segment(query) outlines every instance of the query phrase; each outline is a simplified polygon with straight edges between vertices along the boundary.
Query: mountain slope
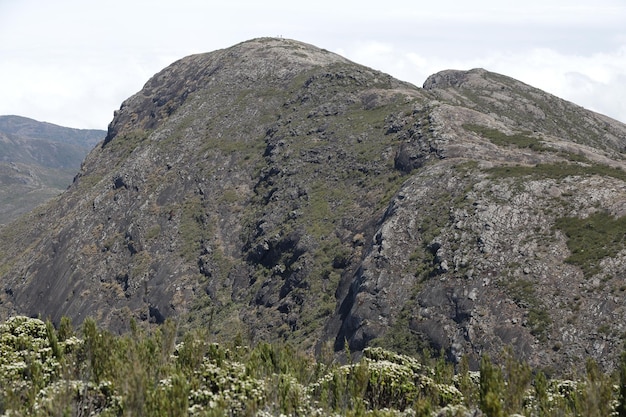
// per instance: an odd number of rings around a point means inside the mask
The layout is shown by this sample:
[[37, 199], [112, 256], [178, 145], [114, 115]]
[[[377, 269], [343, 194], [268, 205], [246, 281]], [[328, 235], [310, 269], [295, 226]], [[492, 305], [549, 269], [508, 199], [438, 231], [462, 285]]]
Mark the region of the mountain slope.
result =
[[623, 151], [626, 140], [626, 126], [503, 76], [479, 70], [436, 73], [422, 89], [310, 45], [283, 39], [255, 39], [220, 51], [183, 58], [151, 78], [141, 91], [124, 102], [111, 123], [105, 141], [89, 154], [74, 182], [62, 197], [2, 230], [0, 316], [20, 313], [49, 316], [57, 322], [64, 314], [79, 322], [89, 314], [114, 330], [125, 330], [131, 317], [156, 324], [175, 316], [183, 327], [205, 326], [218, 340], [240, 335], [253, 339], [287, 340], [306, 350], [328, 345], [342, 351], [345, 340], [353, 351], [374, 344], [412, 353], [424, 347], [445, 352], [452, 361], [467, 353], [475, 361], [482, 352], [496, 353], [510, 343], [518, 354], [536, 366], [560, 369], [580, 366], [579, 357], [589, 354], [610, 368], [620, 349], [625, 310], [621, 280], [625, 267], [623, 242], [614, 233], [611, 241], [599, 240], [595, 230], [621, 230], [626, 199]]
[[47, 200], [61, 193], [71, 182], [85, 156], [106, 133], [105, 131], [72, 129], [17, 116], [0, 116], [0, 224], [6, 223]]
[[77, 146], [84, 149], [89, 150], [95, 146], [103, 137], [103, 131], [96, 129], [77, 129], [60, 126], [45, 122], [40, 122], [29, 118], [12, 115], [0, 116], [0, 132], [10, 136], [15, 136], [20, 138], [47, 141], [55, 143], [63, 143]]

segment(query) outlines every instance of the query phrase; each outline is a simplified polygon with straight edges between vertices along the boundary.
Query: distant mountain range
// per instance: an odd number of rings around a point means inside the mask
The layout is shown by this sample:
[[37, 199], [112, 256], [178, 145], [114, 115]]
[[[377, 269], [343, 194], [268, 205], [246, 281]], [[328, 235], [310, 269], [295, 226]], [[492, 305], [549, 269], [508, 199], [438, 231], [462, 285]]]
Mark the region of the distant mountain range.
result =
[[106, 131], [68, 128], [19, 116], [0, 116], [0, 224], [4, 224], [60, 193], [68, 186], [79, 169], [81, 163], [89, 151], [106, 136]]

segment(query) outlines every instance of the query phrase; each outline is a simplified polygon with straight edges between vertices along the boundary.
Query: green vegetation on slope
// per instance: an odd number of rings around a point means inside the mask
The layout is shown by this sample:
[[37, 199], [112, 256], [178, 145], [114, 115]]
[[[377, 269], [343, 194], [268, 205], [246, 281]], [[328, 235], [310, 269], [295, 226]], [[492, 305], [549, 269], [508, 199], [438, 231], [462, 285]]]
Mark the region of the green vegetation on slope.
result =
[[534, 137], [531, 137], [529, 132], [519, 133], [508, 135], [496, 129], [488, 128], [484, 126], [472, 124], [464, 124], [463, 128], [478, 134], [488, 139], [493, 143], [499, 146], [514, 146], [520, 148], [528, 148], [537, 151], [545, 151], [549, 149], [542, 144], [540, 140]]
[[626, 172], [620, 169], [600, 164], [595, 164], [585, 165], [560, 162], [559, 163], [543, 164], [538, 164], [534, 166], [523, 166], [519, 165], [511, 166], [499, 166], [488, 169], [487, 172], [494, 178], [505, 178], [527, 176], [537, 179], [544, 179], [548, 178], [557, 179], [562, 179], [569, 176], [589, 176], [594, 175], [607, 176], [626, 181]]
[[[626, 172], [621, 169], [602, 164], [595, 163], [580, 155], [567, 152], [559, 152], [558, 155], [564, 158], [569, 162], [548, 163], [531, 166], [523, 166], [519, 165], [509, 166], [499, 166], [488, 169], [492, 177], [513, 177], [528, 176], [538, 179], [544, 179], [548, 178], [561, 179], [570, 176], [588, 176], [595, 175], [611, 177], [626, 181]], [[540, 152], [552, 151], [552, 149], [543, 145], [539, 139], [531, 136], [529, 132], [519, 133], [508, 135], [498, 130], [479, 125], [468, 124], [462, 126], [467, 130], [478, 134], [499, 146], [513, 146], [519, 148], [525, 148]]]
[[543, 342], [546, 342], [546, 334], [552, 322], [544, 304], [537, 296], [534, 283], [524, 279], [514, 279], [508, 282], [507, 287], [509, 294], [515, 302], [521, 305], [525, 305], [528, 309], [527, 323], [531, 333]]
[[626, 217], [615, 218], [606, 212], [597, 212], [585, 218], [571, 217], [565, 217], [557, 219], [555, 227], [563, 232], [568, 238], [567, 244], [572, 254], [565, 261], [581, 267], [586, 277], [598, 272], [602, 259], [615, 256], [626, 247]]

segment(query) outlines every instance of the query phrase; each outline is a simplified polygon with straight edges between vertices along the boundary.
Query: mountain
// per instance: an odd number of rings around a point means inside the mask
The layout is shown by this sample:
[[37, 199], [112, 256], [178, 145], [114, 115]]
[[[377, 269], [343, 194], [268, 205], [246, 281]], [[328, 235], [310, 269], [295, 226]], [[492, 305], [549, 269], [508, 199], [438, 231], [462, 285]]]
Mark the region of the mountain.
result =
[[18, 116], [0, 116], [0, 224], [6, 223], [51, 198], [61, 193], [71, 182], [85, 156], [107, 134], [103, 130], [82, 130], [63, 127]]
[[502, 75], [482, 70], [440, 72], [427, 79], [423, 89], [311, 45], [287, 39], [261, 38], [221, 50], [180, 59], [151, 78], [141, 91], [121, 103], [104, 140], [89, 153], [72, 185], [61, 196], [0, 230], [0, 319], [16, 314], [49, 317], [57, 324], [64, 315], [79, 323], [89, 315], [113, 331], [127, 331], [131, 317], [147, 326], [174, 317], [182, 329], [204, 327], [218, 341], [240, 336], [252, 340], [284, 340], [303, 350], [361, 351], [367, 346], [379, 346], [410, 354], [427, 348], [456, 362], [466, 354], [475, 368], [481, 354], [498, 355], [506, 345], [531, 365], [557, 373], [584, 366], [583, 357], [591, 357], [607, 368], [613, 367], [622, 347], [626, 309], [623, 278], [626, 268], [626, 177], [625, 166], [626, 125]]

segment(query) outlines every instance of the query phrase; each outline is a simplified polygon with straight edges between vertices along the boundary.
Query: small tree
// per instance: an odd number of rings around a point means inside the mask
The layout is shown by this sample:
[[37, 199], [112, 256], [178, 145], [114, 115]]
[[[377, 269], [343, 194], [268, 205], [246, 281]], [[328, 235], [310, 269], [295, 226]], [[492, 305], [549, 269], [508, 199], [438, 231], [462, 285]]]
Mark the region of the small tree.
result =
[[461, 359], [459, 366], [459, 389], [463, 395], [466, 407], [472, 406], [476, 403], [478, 394], [476, 384], [472, 380], [470, 374], [469, 361], [469, 357], [465, 354]]
[[536, 375], [534, 385], [535, 396], [537, 403], [537, 417], [547, 417], [549, 414], [550, 408], [548, 392], [548, 383], [545, 374], [540, 370]]
[[618, 404], [616, 408], [617, 415], [620, 417], [626, 417], [626, 348], [622, 353], [620, 358], [619, 375], [619, 393]]
[[59, 327], [57, 333], [58, 340], [62, 342], [68, 339], [73, 336], [74, 336], [74, 332], [70, 317], [63, 316], [60, 321]]
[[504, 362], [506, 382], [506, 389], [504, 392], [505, 413], [508, 415], [516, 413], [523, 413], [524, 402], [526, 393], [530, 385], [532, 378], [532, 372], [528, 364], [515, 358], [513, 350], [509, 347], [504, 350]]
[[593, 359], [588, 359], [586, 365], [586, 377], [582, 385], [577, 393], [577, 397], [576, 406], [578, 414], [588, 417], [602, 417], [611, 415], [612, 397], [612, 383], [610, 377], [602, 373], [597, 363]]
[[487, 417], [504, 417], [504, 412], [502, 402], [502, 396], [504, 385], [501, 371], [498, 367], [493, 365], [488, 355], [484, 355], [481, 359], [480, 368], [480, 409], [484, 412]]

